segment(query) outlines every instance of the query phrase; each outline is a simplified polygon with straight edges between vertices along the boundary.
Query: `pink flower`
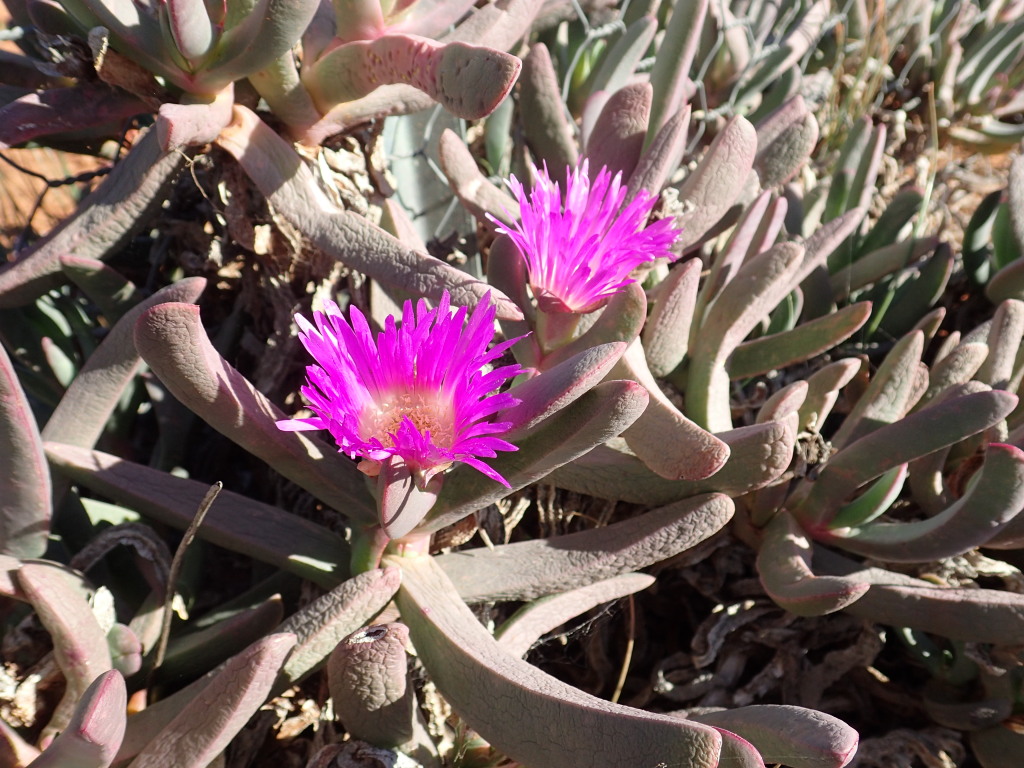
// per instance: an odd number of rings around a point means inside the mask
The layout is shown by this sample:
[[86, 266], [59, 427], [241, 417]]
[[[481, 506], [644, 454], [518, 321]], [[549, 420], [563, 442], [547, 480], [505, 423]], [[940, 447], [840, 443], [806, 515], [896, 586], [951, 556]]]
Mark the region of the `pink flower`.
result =
[[325, 312], [314, 312], [315, 326], [299, 314], [295, 317], [301, 341], [317, 363], [307, 367], [307, 384], [300, 389], [316, 416], [277, 422], [282, 431], [328, 429], [343, 452], [364, 459], [360, 469], [373, 476], [391, 456], [402, 458], [421, 488], [458, 460], [507, 486], [508, 482], [479, 458], [496, 456], [496, 451], [517, 450], [515, 446], [496, 436], [508, 430], [511, 423], [488, 420], [497, 412], [520, 402], [510, 395], [493, 393], [522, 370], [516, 364], [493, 369], [489, 367], [516, 339], [501, 343], [486, 351], [494, 333], [495, 308], [488, 294], [468, 317], [465, 306], [452, 313], [446, 291], [436, 308], [430, 309], [425, 300], [404, 303], [401, 327], [391, 315], [375, 340], [363, 314], [355, 306], [350, 309], [351, 325], [334, 302], [325, 302]]
[[604, 166], [593, 182], [588, 178], [589, 162], [585, 161], [568, 176], [564, 205], [558, 184], [550, 179], [546, 169], [534, 169], [536, 180], [533, 190], [528, 195], [515, 175], [511, 177], [508, 184], [520, 203], [520, 221], [509, 226], [492, 217], [498, 231], [508, 235], [517, 244], [527, 263], [530, 285], [541, 309], [550, 312], [588, 313], [600, 307], [612, 296], [634, 281], [628, 276], [637, 267], [661, 257], [678, 258], [670, 250], [679, 234], [672, 219], [663, 219], [645, 226], [657, 198], [642, 191], [627, 205], [622, 207], [628, 190], [621, 185], [621, 172], [613, 177]]

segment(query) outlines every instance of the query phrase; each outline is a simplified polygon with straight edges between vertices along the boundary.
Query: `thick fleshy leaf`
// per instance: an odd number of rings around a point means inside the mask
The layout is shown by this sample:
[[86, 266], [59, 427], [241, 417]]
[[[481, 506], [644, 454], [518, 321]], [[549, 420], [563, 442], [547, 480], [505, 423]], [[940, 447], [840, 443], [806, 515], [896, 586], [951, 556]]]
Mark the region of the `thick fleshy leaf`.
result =
[[125, 158], [116, 164], [110, 174], [84, 200], [74, 215], [65, 220], [45, 237], [23, 252], [19, 252], [15, 261], [0, 268], [0, 307], [14, 307], [29, 303], [60, 281], [61, 258], [72, 253], [80, 257], [102, 259], [114, 251], [147, 223], [150, 212], [163, 202], [166, 190], [184, 164], [186, 159], [178, 153], [166, 153], [161, 150], [155, 131], [149, 130], [137, 141]]
[[[297, 639], [284, 664], [273, 669], [271, 695], [278, 695], [322, 663], [340, 640], [362, 626], [385, 606], [398, 588], [400, 573], [394, 568], [366, 572], [348, 580], [303, 608], [278, 627], [273, 637], [292, 635]], [[201, 694], [217, 676], [235, 669], [234, 674], [248, 674], [244, 671], [262, 654], [259, 644], [254, 644], [203, 677], [169, 696], [159, 700], [131, 717], [117, 760], [122, 763], [142, 750]]]
[[665, 377], [681, 364], [687, 352], [691, 326], [693, 321], [702, 264], [701, 259], [691, 259], [670, 270], [666, 279], [659, 284], [657, 298], [649, 318], [643, 328], [642, 336], [643, 348], [650, 372], [657, 377]]
[[834, 530], [833, 536], [819, 537], [838, 547], [878, 560], [893, 562], [928, 562], [954, 557], [984, 544], [999, 532], [1024, 509], [1024, 452], [1015, 447], [993, 443], [989, 445], [981, 472], [963, 496], [943, 512], [925, 520], [900, 523], [875, 523], [848, 531]]
[[506, 191], [495, 185], [483, 175], [465, 142], [453, 131], [447, 129], [442, 133], [439, 143], [439, 156], [441, 167], [454, 194], [466, 208], [477, 220], [480, 225], [493, 229], [494, 225], [484, 214], [488, 212], [495, 216], [506, 214], [511, 218], [518, 218], [519, 208], [517, 200]]
[[420, 658], [438, 688], [466, 723], [497, 749], [517, 761], [539, 768], [551, 768], [580, 763], [597, 768], [620, 768], [624, 765], [655, 765], [660, 761], [684, 768], [713, 768], [718, 765], [722, 737], [712, 728], [611, 703], [581, 692], [504, 651], [475, 618], [432, 557], [395, 558], [405, 573], [397, 602]]
[[791, 330], [769, 335], [740, 344], [734, 351], [727, 364], [730, 378], [734, 380], [748, 378], [807, 360], [836, 346], [859, 330], [868, 319], [871, 312], [871, 302], [861, 302], [843, 308], [834, 313], [804, 323]]
[[548, 48], [542, 43], [535, 43], [523, 63], [523, 75], [520, 87], [520, 98], [519, 107], [522, 113], [531, 117], [523, 122], [523, 128], [536, 166], [546, 165], [551, 178], [564, 187], [567, 167], [576, 168], [578, 155], [574, 126], [570, 125], [566, 108], [561, 96], [558, 78], [553, 66]]
[[734, 768], [765, 768], [765, 764], [759, 752], [750, 742], [729, 730], [713, 726], [722, 735], [722, 747], [719, 765]]
[[631, 453], [606, 446], [599, 446], [586, 455], [552, 473], [551, 480], [559, 487], [599, 497], [652, 505], [664, 504], [698, 494], [716, 491], [738, 496], [757, 489], [777, 479], [791, 463], [794, 446], [794, 433], [783, 424], [772, 422], [741, 428], [717, 435], [730, 449], [729, 459], [719, 471], [705, 480], [695, 481], [669, 481], [657, 475]]
[[[591, 98], [600, 97], [601, 92], [613, 94], [628, 86], [635, 79], [636, 67], [646, 55], [655, 36], [658, 28], [657, 20], [649, 15], [645, 15], [629, 23], [620, 37], [606, 48], [588, 83]], [[641, 134], [640, 145], [635, 150], [639, 154], [643, 138]], [[648, 92], [653, 95], [653, 88], [647, 84]], [[646, 132], [646, 119], [640, 129]], [[649, 110], [651, 99], [649, 95], [647, 99]]]
[[993, 317], [986, 343], [989, 353], [984, 362], [973, 378], [987, 384], [996, 389], [1007, 389], [1014, 372], [1014, 368], [1024, 331], [1024, 302], [1012, 300], [1001, 302]]
[[880, 427], [841, 450], [831, 458], [812, 483], [805, 482], [796, 492], [800, 500], [790, 507], [805, 524], [815, 528], [828, 524], [835, 513], [856, 489], [896, 466], [912, 461], [984, 430], [1001, 421], [1017, 404], [1016, 396], [1000, 391], [984, 391], [945, 399], [891, 424]]
[[293, 634], [283, 633], [268, 636], [228, 662], [217, 672], [198, 695], [139, 753], [131, 764], [132, 768], [164, 768], [170, 764], [184, 768], [201, 768], [208, 765], [229, 743], [267, 698], [279, 670], [297, 640]]
[[856, 499], [842, 507], [829, 524], [831, 530], [854, 528], [868, 524], [886, 512], [900, 494], [908, 475], [908, 464], [901, 464], [884, 474]]
[[203, 328], [197, 306], [178, 303], [165, 303], [145, 311], [135, 326], [135, 344], [138, 352], [173, 395], [214, 428], [323, 501], [348, 514], [370, 523], [376, 520], [376, 511], [368, 497], [362, 476], [350, 460], [323, 442], [300, 433], [280, 431], [275, 423], [288, 417], [271, 403], [218, 354]]
[[743, 264], [771, 247], [778, 239], [788, 205], [784, 198], [775, 198], [771, 192], [764, 191], [744, 208], [731, 232], [725, 245], [713, 258], [710, 271], [700, 293], [695, 317], [703, 319], [707, 308], [720, 293], [723, 287], [733, 279]]
[[509, 394], [521, 400], [519, 404], [495, 414], [494, 421], [509, 422], [513, 425], [509, 432], [504, 434], [503, 438], [515, 443], [519, 434], [527, 432], [577, 399], [604, 379], [625, 350], [626, 344], [620, 342], [599, 345], [583, 351], [509, 390]]
[[29, 403], [6, 351], [0, 345], [0, 553], [24, 557], [40, 557], [46, 549], [52, 511], [50, 474], [43, 450], [41, 436]]
[[231, 121], [234, 101], [234, 86], [230, 84], [211, 97], [200, 101], [191, 100], [183, 103], [164, 103], [159, 109], [156, 126], [162, 148], [166, 151], [178, 151], [187, 146], [200, 146], [213, 142]]
[[[757, 135], [753, 126], [743, 117], [737, 116], [732, 118], [715, 138], [697, 167], [685, 180], [679, 188], [679, 198], [687, 204], [687, 211], [678, 218], [683, 231], [678, 245], [685, 249], [697, 244], [733, 205], [743, 191], [745, 181], [752, 168], [757, 148]], [[707, 0], [700, 0], [695, 5], [706, 4]], [[654, 117], [652, 109], [652, 128]]]
[[757, 124], [758, 148], [754, 163], [762, 188], [769, 189], [789, 181], [805, 163], [818, 140], [819, 131], [817, 122], [801, 96], [796, 95]]
[[54, 656], [66, 680], [66, 691], [43, 732], [51, 734], [64, 730], [89, 685], [103, 673], [111, 669], [111, 659], [105, 633], [78, 585], [69, 580], [69, 574], [42, 563], [24, 563], [16, 573], [17, 582], [31, 603], [40, 621], [50, 634], [54, 645]]
[[67, 726], [32, 764], [37, 768], [108, 768], [113, 761], [121, 744], [125, 732], [127, 695], [124, 680], [119, 672], [111, 670], [99, 675], [87, 689]]
[[387, 567], [361, 573], [346, 581], [291, 616], [278, 628], [278, 632], [294, 633], [297, 638], [297, 645], [283, 667], [274, 687], [274, 692], [279, 693], [296, 684], [321, 665], [342, 639], [363, 626], [389, 603], [399, 587], [402, 573], [398, 569]]
[[[289, 571], [327, 587], [337, 584], [346, 574], [349, 549], [344, 539], [322, 527], [277, 508], [228, 491], [221, 491], [197, 534], [210, 542]], [[55, 467], [78, 483], [158, 521], [182, 530], [187, 529], [210, 486], [128, 461], [108, 454], [56, 443], [46, 445], [48, 457]]]
[[[318, 124], [303, 132], [302, 141], [310, 145], [319, 144], [327, 137], [368, 121], [398, 114], [407, 114], [432, 107], [435, 103], [429, 95], [409, 85], [387, 85], [379, 88], [363, 98], [340, 104], [329, 112]], [[440, 39], [441, 43], [462, 42], [491, 47], [502, 51], [510, 49], [529, 29], [531, 23], [541, 7], [541, 0], [507, 0], [503, 2], [489, 3], [476, 10], [452, 32]]]
[[955, 260], [950, 246], [945, 243], [939, 243], [934, 252], [919, 269], [912, 270], [909, 277], [896, 288], [878, 324], [879, 331], [887, 338], [897, 337], [911, 330], [918, 322], [942, 297], [952, 274]]
[[622, 172], [624, 179], [629, 179], [636, 168], [641, 154], [643, 140], [651, 107], [652, 89], [649, 83], [637, 83], [624, 86], [610, 96], [595, 121], [586, 140], [586, 155], [593, 168], [608, 167], [612, 173]]
[[96, 304], [108, 322], [114, 322], [143, 299], [143, 294], [135, 285], [114, 269], [95, 259], [84, 258], [74, 255], [66, 255], [60, 259], [61, 268], [71, 281], [80, 288], [90, 301]]
[[708, 494], [679, 501], [612, 525], [557, 537], [465, 551], [439, 556], [438, 560], [467, 602], [506, 600], [529, 600], [577, 588], [652, 565], [696, 545], [718, 531], [731, 519], [734, 507], [730, 498], [720, 494]]
[[837, 400], [839, 390], [853, 379], [863, 363], [858, 359], [848, 358], [833, 362], [821, 368], [808, 378], [808, 392], [799, 412], [801, 428], [819, 432]]
[[303, 68], [302, 80], [321, 113], [326, 114], [336, 105], [366, 96], [382, 85], [404, 84], [413, 86], [427, 94], [456, 116], [466, 119], [480, 119], [491, 113], [506, 96], [518, 77], [522, 64], [519, 59], [496, 49], [459, 42], [440, 43], [434, 40], [409, 35], [389, 34], [367, 41], [353, 41], [333, 48], [310, 65]]
[[316, 0], [236, 0], [225, 4], [227, 12], [223, 32], [212, 53], [197, 74], [195, 88], [185, 88], [194, 92], [215, 93], [231, 83], [270, 66], [273, 62], [291, 51], [309, 24], [319, 4]]
[[985, 343], [966, 342], [957, 345], [954, 349], [931, 366], [929, 373], [929, 382], [927, 390], [918, 405], [920, 407], [951, 387], [970, 381], [986, 360], [989, 350]]
[[910, 400], [914, 387], [915, 372], [920, 368], [923, 349], [923, 333], [915, 332], [906, 336], [896, 343], [877, 370], [867, 388], [831, 439], [833, 446], [839, 448], [862, 437], [883, 426], [892, 424], [902, 418], [914, 405]]
[[747, 262], [725, 286], [709, 308], [704, 322], [691, 340], [690, 362], [686, 391], [686, 412], [696, 422], [713, 432], [725, 431], [733, 427], [729, 402], [729, 377], [725, 363], [735, 349], [758, 323], [767, 316], [792, 289], [804, 255], [802, 247], [793, 243], [781, 243]]
[[233, 614], [214, 624], [171, 639], [162, 663], [157, 672], [161, 681], [188, 679], [202, 674], [271, 632], [283, 619], [283, 603], [279, 595], [275, 595], [253, 607]]
[[829, 280], [834, 300], [840, 301], [850, 296], [851, 293], [877, 283], [887, 276], [902, 270], [925, 256], [940, 244], [937, 238], [929, 236], [889, 244], [879, 248], [861, 257], [852, 263], [835, 268]]
[[416, 696], [408, 672], [408, 630], [403, 624], [393, 623], [363, 628], [343, 639], [332, 652], [327, 662], [328, 682], [335, 713], [352, 737], [380, 747], [395, 748], [413, 739], [416, 714]]
[[495, 631], [495, 638], [506, 651], [515, 656], [523, 656], [544, 635], [591, 609], [645, 589], [655, 582], [655, 577], [642, 573], [628, 573], [561, 593], [537, 599], [522, 607]]
[[215, 38], [214, 24], [212, 23], [204, 0], [165, 0], [162, 8], [173, 40], [178, 52], [187, 60], [193, 64], [211, 49]]
[[695, 2], [679, 4], [675, 6], [656, 56], [655, 65], [650, 77], [653, 88], [652, 112], [645, 145], [651, 145], [656, 135], [682, 106], [690, 68], [699, 43], [702, 28], [708, 5], [708, 0], [696, 0]]
[[[518, 451], [503, 453], [488, 462], [492, 469], [506, 479], [513, 490], [525, 487], [619, 434], [637, 419], [647, 405], [648, 395], [644, 388], [632, 381], [609, 381], [598, 385], [536, 427], [531, 433], [517, 442]], [[443, 492], [424, 524], [417, 529], [424, 532], [437, 530], [455, 522], [508, 495], [512, 491], [469, 466], [459, 466], [446, 476]]]
[[301, 83], [297, 62], [293, 53], [289, 51], [258, 71], [249, 75], [248, 80], [265, 101], [273, 114], [284, 122], [297, 133], [319, 121], [322, 116], [310, 96]]
[[757, 557], [757, 569], [764, 590], [777, 604], [796, 615], [805, 616], [817, 616], [837, 611], [861, 599], [870, 587], [867, 582], [845, 577], [815, 575], [811, 568], [812, 544], [788, 511], [780, 511], [767, 526]]
[[642, 189], [650, 193], [661, 189], [679, 166], [685, 151], [691, 110], [688, 104], [673, 114], [641, 154], [634, 170], [629, 176], [627, 202], [632, 201]]
[[870, 588], [861, 599], [845, 609], [850, 614], [895, 627], [908, 627], [957, 640], [1009, 646], [1015, 645], [1024, 634], [1024, 596], [1002, 590], [937, 586], [932, 582], [877, 568], [867, 568], [824, 548], [815, 548], [814, 563], [823, 571], [836, 574], [846, 579], [869, 584]]
[[87, 128], [108, 126], [114, 135], [120, 130], [123, 122], [135, 115], [148, 112], [148, 107], [132, 96], [101, 83], [90, 83], [64, 88], [55, 88], [23, 96], [0, 107], [0, 149], [7, 149], [41, 137], [59, 133], [80, 131]]
[[639, 340], [634, 340], [613, 370], [613, 375], [632, 378], [646, 388], [651, 397], [648, 407], [635, 423], [623, 432], [623, 436], [631, 450], [656, 474], [668, 480], [700, 481], [712, 476], [724, 466], [730, 455], [729, 447], [725, 442], [689, 419], [665, 395], [649, 370]]
[[1009, 299], [1024, 300], [1024, 259], [1018, 259], [999, 270], [985, 286], [985, 294], [989, 301], [996, 303]]
[[753, 705], [744, 707], [691, 715], [694, 720], [734, 732], [752, 743], [768, 763], [782, 763], [793, 768], [842, 768], [852, 761], [856, 753], [859, 741], [858, 733], [843, 721], [825, 713], [801, 707], [785, 705]]
[[473, 306], [486, 294], [490, 292], [500, 318], [521, 319], [521, 312], [512, 303], [485, 283], [473, 279], [466, 273], [426, 254], [410, 250], [398, 240], [355, 213], [337, 209], [320, 190], [310, 170], [290, 145], [247, 108], [235, 105], [234, 122], [222, 132], [216, 143], [235, 157], [275, 210], [292, 224], [314, 245], [333, 257], [373, 278], [415, 295], [438, 300], [445, 289], [450, 292], [452, 305]]
[[141, 364], [134, 342], [135, 323], [148, 308], [167, 302], [195, 302], [206, 286], [205, 278], [191, 277], [167, 286], [136, 306], [118, 321], [82, 367], [42, 430], [43, 440], [90, 448], [95, 445], [110, 417]]

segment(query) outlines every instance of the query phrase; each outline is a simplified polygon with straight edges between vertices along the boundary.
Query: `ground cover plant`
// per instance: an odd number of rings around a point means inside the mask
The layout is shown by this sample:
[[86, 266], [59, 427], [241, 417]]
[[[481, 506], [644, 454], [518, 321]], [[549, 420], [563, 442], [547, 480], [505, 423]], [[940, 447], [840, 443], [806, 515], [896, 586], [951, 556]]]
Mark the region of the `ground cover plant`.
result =
[[[10, 0], [0, 76], [0, 138], [5, 196], [0, 294], [0, 766], [601, 766], [674, 767], [1017, 766], [1024, 749], [1024, 409], [1019, 400], [1024, 379], [1024, 17], [1020, 3], [955, 0], [630, 2], [271, 0]], [[13, 190], [41, 181], [32, 205]]]

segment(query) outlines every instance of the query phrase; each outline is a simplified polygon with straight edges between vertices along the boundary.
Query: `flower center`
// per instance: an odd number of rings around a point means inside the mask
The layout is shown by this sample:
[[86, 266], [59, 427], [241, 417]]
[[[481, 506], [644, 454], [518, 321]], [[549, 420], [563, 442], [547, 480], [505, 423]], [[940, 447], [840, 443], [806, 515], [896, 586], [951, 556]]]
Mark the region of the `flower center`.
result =
[[394, 447], [394, 436], [399, 431], [404, 419], [408, 419], [421, 435], [429, 432], [431, 442], [438, 446], [448, 448], [454, 443], [453, 419], [450, 406], [439, 402], [438, 397], [415, 392], [403, 392], [377, 404], [375, 408], [369, 410], [362, 415], [362, 434], [368, 437], [376, 437], [384, 447]]

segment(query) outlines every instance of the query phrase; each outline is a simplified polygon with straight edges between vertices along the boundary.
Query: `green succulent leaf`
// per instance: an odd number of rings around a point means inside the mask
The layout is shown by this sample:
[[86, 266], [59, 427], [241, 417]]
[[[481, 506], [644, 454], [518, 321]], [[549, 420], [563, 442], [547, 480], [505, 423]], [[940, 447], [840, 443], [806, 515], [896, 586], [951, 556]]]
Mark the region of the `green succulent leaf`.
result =
[[848, 531], [839, 531], [833, 520], [831, 535], [822, 538], [841, 548], [878, 560], [893, 562], [926, 562], [954, 557], [984, 544], [1003, 529], [1024, 507], [1024, 452], [1010, 445], [990, 444], [981, 472], [964, 495], [944, 511], [925, 520], [900, 523], [865, 523]]

